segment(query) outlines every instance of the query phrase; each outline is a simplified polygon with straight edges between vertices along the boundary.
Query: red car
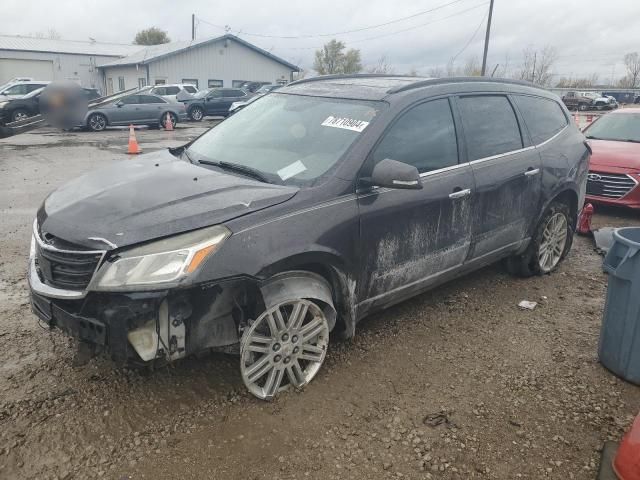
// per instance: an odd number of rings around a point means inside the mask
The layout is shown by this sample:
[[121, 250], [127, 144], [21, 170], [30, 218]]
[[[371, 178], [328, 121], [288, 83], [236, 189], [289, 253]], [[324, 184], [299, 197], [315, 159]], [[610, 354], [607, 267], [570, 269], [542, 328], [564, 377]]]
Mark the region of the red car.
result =
[[593, 151], [590, 162], [587, 186], [587, 201], [592, 203], [640, 209], [640, 189], [638, 185], [640, 181], [640, 108], [631, 108], [618, 110], [602, 117], [584, 130], [586, 136]]

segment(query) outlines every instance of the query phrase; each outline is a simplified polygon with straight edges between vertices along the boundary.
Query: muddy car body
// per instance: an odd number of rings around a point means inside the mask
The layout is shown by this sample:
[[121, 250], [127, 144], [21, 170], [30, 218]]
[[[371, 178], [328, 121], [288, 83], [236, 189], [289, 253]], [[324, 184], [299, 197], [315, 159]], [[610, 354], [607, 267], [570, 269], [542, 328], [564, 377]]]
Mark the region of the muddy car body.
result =
[[589, 154], [583, 138], [557, 97], [526, 84], [507, 81], [463, 79], [434, 80], [370, 75], [298, 81], [252, 104], [186, 146], [147, 155], [76, 179], [46, 198], [34, 223], [29, 275], [33, 309], [40, 318], [119, 360], [139, 363], [176, 359], [208, 348], [240, 352], [242, 377], [249, 390], [260, 398], [270, 398], [289, 385], [302, 386], [312, 379], [325, 356], [330, 331], [347, 338], [354, 335], [356, 323], [366, 315], [505, 257], [510, 270], [524, 275], [549, 273], [569, 251], [577, 214], [583, 203]]

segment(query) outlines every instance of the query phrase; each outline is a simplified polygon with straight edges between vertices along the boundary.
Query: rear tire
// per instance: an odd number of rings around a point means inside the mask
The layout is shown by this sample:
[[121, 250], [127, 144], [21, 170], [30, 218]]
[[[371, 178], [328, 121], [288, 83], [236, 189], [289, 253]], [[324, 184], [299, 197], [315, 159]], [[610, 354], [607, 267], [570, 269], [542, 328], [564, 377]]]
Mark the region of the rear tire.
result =
[[525, 277], [548, 274], [554, 271], [569, 252], [572, 247], [575, 223], [569, 208], [566, 204], [557, 201], [552, 203], [539, 223], [527, 249], [522, 255], [513, 256], [505, 259], [505, 265], [509, 273], [516, 276]]
[[579, 104], [578, 109], [580, 111], [587, 111], [589, 109], [587, 104]]
[[159, 124], [162, 128], [166, 128], [165, 126], [166, 118], [167, 114], [169, 114], [171, 123], [173, 128], [175, 128], [178, 122], [176, 115], [170, 112], [166, 112], [162, 115], [160, 123]]

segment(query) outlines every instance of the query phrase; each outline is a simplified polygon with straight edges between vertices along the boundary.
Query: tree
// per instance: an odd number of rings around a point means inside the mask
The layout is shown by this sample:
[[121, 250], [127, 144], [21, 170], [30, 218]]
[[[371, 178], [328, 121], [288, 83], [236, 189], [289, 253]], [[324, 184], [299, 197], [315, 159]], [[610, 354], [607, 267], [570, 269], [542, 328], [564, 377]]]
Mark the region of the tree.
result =
[[550, 46], [545, 46], [540, 52], [528, 46], [523, 52], [524, 61], [520, 70], [515, 73], [514, 78], [529, 81], [542, 86], [546, 86], [550, 85], [553, 76], [552, 69], [557, 57], [556, 49]]
[[463, 68], [462, 72], [464, 76], [481, 76], [481, 69], [478, 57], [474, 56], [468, 58]]
[[367, 70], [368, 73], [381, 74], [390, 74], [394, 73], [393, 67], [388, 63], [386, 55], [382, 55], [377, 61], [376, 65], [369, 67]]
[[406, 75], [413, 77], [417, 77], [418, 75], [418, 73], [415, 67], [411, 67], [410, 71], [409, 72], [408, 71]]
[[152, 27], [147, 29], [139, 31], [136, 35], [133, 43], [137, 45], [154, 45], [168, 43], [171, 41], [166, 31], [160, 29], [156, 27]]
[[627, 69], [627, 82], [629, 88], [636, 88], [640, 75], [640, 56], [637, 51], [636, 52], [628, 53], [624, 56], [624, 62]]
[[343, 42], [333, 39], [315, 52], [314, 69], [321, 75], [348, 73], [357, 73], [361, 71], [362, 67], [360, 55], [360, 51], [356, 49], [351, 49], [344, 53], [346, 47]]
[[363, 69], [361, 61], [360, 51], [356, 49], [349, 49], [344, 56], [342, 64], [341, 73], [347, 74], [351, 74], [358, 73]]
[[44, 39], [48, 39], [57, 40], [61, 39], [61, 36], [58, 31], [53, 28], [51, 28], [45, 32], [38, 32], [35, 34], [35, 38]]

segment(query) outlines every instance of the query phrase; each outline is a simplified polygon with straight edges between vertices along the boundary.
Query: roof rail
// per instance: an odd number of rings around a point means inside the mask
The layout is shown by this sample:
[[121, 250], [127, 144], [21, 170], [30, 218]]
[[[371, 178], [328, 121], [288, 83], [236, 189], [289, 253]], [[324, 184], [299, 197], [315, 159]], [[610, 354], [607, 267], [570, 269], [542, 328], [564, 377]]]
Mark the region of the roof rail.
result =
[[413, 83], [405, 85], [390, 88], [387, 93], [392, 94], [423, 87], [448, 83], [503, 83], [519, 85], [531, 87], [542, 88], [527, 81], [500, 78], [482, 77], [448, 77], [446, 78], [442, 78], [423, 80], [417, 81]]
[[359, 78], [416, 78], [417, 82], [419, 77], [407, 75], [379, 74], [373, 73], [368, 74], [340, 74], [324, 75], [297, 80], [290, 83], [287, 86], [326, 80], [344, 79]]

